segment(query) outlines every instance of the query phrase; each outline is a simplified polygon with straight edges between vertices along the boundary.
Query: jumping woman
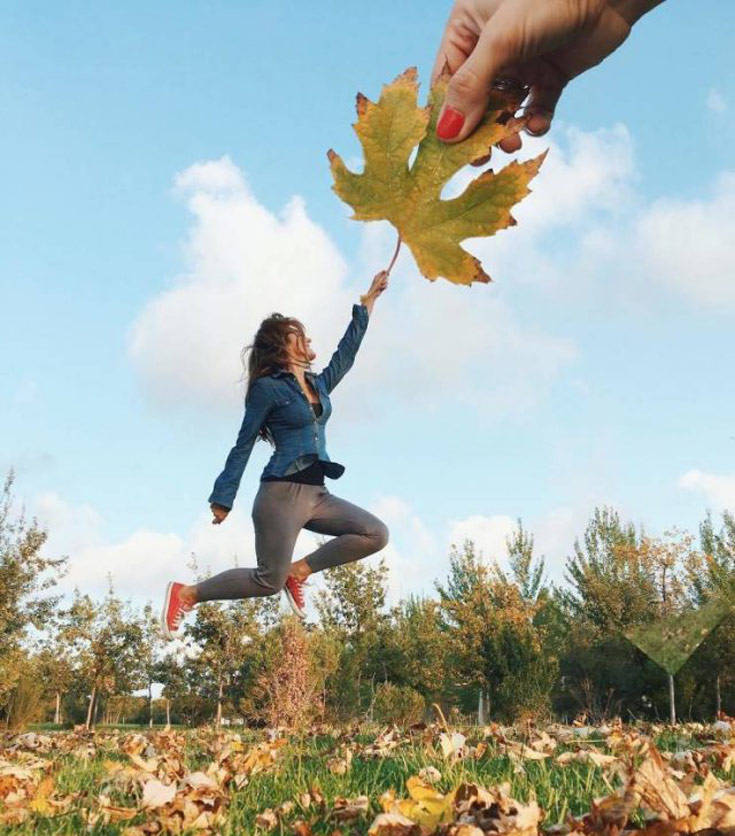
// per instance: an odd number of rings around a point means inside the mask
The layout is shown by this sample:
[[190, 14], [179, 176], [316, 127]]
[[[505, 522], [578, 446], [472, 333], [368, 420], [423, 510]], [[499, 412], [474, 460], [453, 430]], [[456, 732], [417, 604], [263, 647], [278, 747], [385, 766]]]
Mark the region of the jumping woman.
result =
[[[331, 414], [330, 393], [350, 369], [364, 335], [375, 300], [387, 288], [388, 272], [382, 271], [375, 276], [368, 291], [352, 309], [352, 319], [326, 367], [316, 375], [310, 368], [316, 355], [300, 321], [275, 313], [262, 321], [252, 343], [242, 351], [248, 374], [244, 416], [235, 446], [231, 450], [209, 498], [214, 524], [221, 524], [230, 512], [246, 465], [256, 439], [260, 436], [276, 447], [262, 473], [251, 513], [255, 531], [256, 568], [232, 568], [191, 586], [172, 581], [168, 583], [162, 613], [162, 631], [167, 638], [175, 638], [184, 614], [200, 602], [273, 595], [283, 591], [296, 615], [305, 618], [303, 584], [309, 574], [366, 557], [384, 548], [388, 541], [388, 527], [376, 516], [329, 492], [323, 477], [340, 478], [346, 467], [330, 460], [326, 450], [325, 425]], [[298, 561], [291, 563], [297, 535], [302, 528], [334, 537]]]

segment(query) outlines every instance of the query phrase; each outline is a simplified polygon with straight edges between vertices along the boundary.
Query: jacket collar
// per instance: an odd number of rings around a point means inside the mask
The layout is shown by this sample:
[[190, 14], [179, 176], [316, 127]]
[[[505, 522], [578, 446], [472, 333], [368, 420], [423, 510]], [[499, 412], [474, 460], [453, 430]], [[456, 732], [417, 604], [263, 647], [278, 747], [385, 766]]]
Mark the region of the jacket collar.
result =
[[[276, 371], [271, 373], [271, 377], [275, 377], [279, 378], [293, 374], [285, 369], [280, 369]], [[313, 378], [317, 376], [316, 373], [305, 369], [304, 373], [306, 377], [311, 377]]]

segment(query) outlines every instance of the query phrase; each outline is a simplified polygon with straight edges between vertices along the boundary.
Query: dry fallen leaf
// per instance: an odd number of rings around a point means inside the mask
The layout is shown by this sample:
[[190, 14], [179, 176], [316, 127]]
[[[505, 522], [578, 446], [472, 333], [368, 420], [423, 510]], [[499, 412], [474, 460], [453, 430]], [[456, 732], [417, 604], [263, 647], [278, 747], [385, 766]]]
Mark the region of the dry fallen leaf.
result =
[[338, 821], [352, 821], [367, 812], [369, 807], [369, 799], [365, 796], [360, 796], [354, 799], [339, 797], [335, 798], [331, 816]]
[[369, 836], [420, 836], [421, 832], [421, 827], [416, 823], [397, 812], [389, 813], [379, 813], [368, 830]]

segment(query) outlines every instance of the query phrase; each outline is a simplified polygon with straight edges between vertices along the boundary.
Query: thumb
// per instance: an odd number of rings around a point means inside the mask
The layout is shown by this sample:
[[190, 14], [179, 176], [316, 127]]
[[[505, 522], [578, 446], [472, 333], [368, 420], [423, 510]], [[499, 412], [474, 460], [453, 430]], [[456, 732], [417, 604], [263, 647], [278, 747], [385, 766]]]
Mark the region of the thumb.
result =
[[467, 137], [476, 127], [485, 113], [490, 95], [493, 81], [502, 69], [513, 61], [516, 50], [512, 41], [505, 35], [499, 35], [499, 26], [493, 25], [492, 17], [484, 27], [472, 52], [449, 82], [443, 107], [437, 122], [436, 134], [439, 139], [448, 142], [458, 142]]

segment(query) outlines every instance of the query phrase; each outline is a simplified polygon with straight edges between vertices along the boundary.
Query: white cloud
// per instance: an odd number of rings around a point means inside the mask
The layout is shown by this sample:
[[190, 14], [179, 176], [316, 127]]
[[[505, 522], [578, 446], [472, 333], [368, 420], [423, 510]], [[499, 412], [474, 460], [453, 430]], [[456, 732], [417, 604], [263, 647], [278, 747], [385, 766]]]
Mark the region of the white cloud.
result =
[[39, 495], [33, 503], [33, 511], [40, 524], [49, 531], [55, 550], [61, 554], [71, 554], [99, 542], [103, 520], [100, 514], [91, 506], [87, 504], [72, 506], [55, 492], [49, 491]]
[[[621, 124], [591, 132], [582, 131], [572, 126], [560, 124], [555, 126], [554, 139], [525, 137], [522, 151], [517, 155], [506, 155], [495, 149], [491, 166], [498, 171], [513, 157], [528, 159], [548, 149], [548, 153], [538, 175], [530, 184], [532, 192], [513, 209], [518, 225], [486, 239], [472, 239], [464, 246], [479, 257], [492, 277], [504, 288], [511, 284], [532, 284], [554, 294], [561, 284], [584, 283], [587, 272], [580, 264], [583, 243], [589, 234], [608, 228], [620, 216], [629, 211], [635, 197], [633, 185], [636, 176], [633, 142], [627, 127]], [[459, 191], [476, 175], [476, 171], [462, 170], [450, 185], [453, 191]]]
[[[59, 591], [69, 594], [76, 585], [83, 594], [101, 596], [106, 593], [110, 574], [116, 593], [139, 604], [150, 600], [157, 604], [162, 598], [166, 583], [171, 579], [192, 584], [196, 579], [189, 566], [192, 554], [196, 555], [198, 573], [205, 577], [235, 566], [245, 567], [256, 565], [253, 528], [248, 512], [236, 507], [221, 526], [213, 526], [209, 514], [202, 514], [185, 534], [144, 529], [135, 530], [121, 540], [111, 542], [103, 537], [104, 521], [100, 514], [90, 506], [75, 506], [56, 494], [48, 493], [35, 498], [32, 509], [40, 524], [50, 532], [44, 551], [50, 555], [68, 554], [68, 573], [59, 583]], [[297, 540], [294, 559], [313, 551], [318, 544], [317, 535], [303, 530]]]
[[635, 186], [638, 178], [632, 137], [624, 124], [588, 133], [568, 126], [555, 130], [556, 141], [526, 139], [521, 157], [531, 157], [547, 146], [551, 149], [538, 177], [531, 183], [533, 193], [513, 209], [519, 226], [490, 238], [471, 241], [469, 248], [505, 283], [532, 282], [550, 298], [569, 293], [578, 305], [587, 295], [597, 311], [602, 304], [609, 310], [619, 303], [630, 313], [650, 308], [655, 294], [660, 305], [662, 286], [674, 290], [677, 297], [704, 306], [732, 310], [735, 305], [735, 272], [732, 243], [735, 239], [735, 171], [722, 171], [709, 190], [695, 198], [646, 201]]
[[417, 277], [407, 253], [395, 274], [370, 328], [369, 347], [360, 356], [359, 373], [347, 377], [342, 385], [340, 410], [349, 416], [371, 418], [380, 413], [380, 404], [360, 397], [359, 392], [367, 388], [374, 392], [390, 394], [393, 409], [416, 411], [422, 409], [437, 410], [451, 400], [457, 409], [463, 406], [487, 410], [489, 420], [503, 413], [519, 413], [542, 400], [555, 378], [577, 355], [571, 340], [551, 336], [522, 324], [512, 307], [496, 295], [492, 287], [478, 286], [459, 288], [441, 279], [432, 284]]
[[[190, 567], [192, 553], [196, 556], [198, 576], [207, 577], [235, 566], [248, 567], [256, 564], [252, 521], [247, 510], [235, 507], [224, 524], [214, 527], [208, 514], [202, 514], [186, 533], [139, 529], [113, 542], [103, 536], [104, 519], [92, 506], [73, 506], [56, 493], [45, 493], [31, 502], [31, 510], [49, 531], [45, 552], [51, 555], [69, 554], [68, 574], [59, 581], [58, 590], [70, 596], [74, 587], [98, 599], [108, 592], [108, 575], [117, 594], [139, 606], [150, 600], [158, 607], [169, 579], [191, 584], [197, 580]], [[388, 525], [391, 539], [385, 549], [366, 560], [375, 563], [382, 558], [388, 566], [388, 604], [394, 604], [412, 594], [434, 596], [434, 582], [446, 578], [452, 544], [461, 549], [466, 538], [474, 542], [478, 554], [487, 565], [496, 560], [503, 566], [507, 565], [507, 539], [516, 528], [516, 520], [506, 515], [473, 515], [458, 519], [426, 521], [404, 497], [384, 494], [366, 507]], [[524, 528], [535, 536], [535, 555], [546, 555], [548, 577], [557, 581], [562, 579], [563, 558], [570, 553], [574, 537], [582, 531], [588, 509], [557, 508], [535, 520], [524, 521]], [[303, 529], [297, 540], [293, 556], [294, 561], [312, 552], [324, 538]], [[311, 619], [317, 619], [313, 602], [325, 579], [319, 573], [312, 578], [307, 592], [307, 611]], [[735, 496], [735, 480], [730, 480], [729, 491]]]
[[526, 235], [537, 235], [542, 231], [577, 224], [585, 225], [599, 218], [601, 214], [618, 211], [622, 205], [630, 202], [635, 171], [633, 143], [629, 130], [625, 125], [619, 123], [611, 127], [588, 132], [566, 125], [558, 126], [556, 135], [560, 139], [551, 142], [542, 138], [524, 138], [523, 159], [534, 156], [547, 146], [549, 152], [538, 175], [531, 184], [534, 194], [520, 203], [514, 213]]
[[187, 195], [194, 222], [184, 249], [188, 272], [147, 304], [132, 326], [128, 350], [150, 397], [159, 402], [206, 404], [205, 409], [241, 401], [239, 352], [252, 339], [260, 321], [273, 310], [299, 317], [309, 329], [333, 344], [347, 324], [336, 319], [331, 311], [349, 310], [343, 259], [323, 231], [307, 215], [303, 200], [295, 195], [277, 217], [257, 202], [250, 192], [240, 171], [227, 157], [195, 165], [176, 176], [177, 192]]
[[516, 527], [517, 521], [506, 515], [495, 515], [491, 516], [473, 515], [463, 519], [451, 521], [449, 525], [449, 532], [448, 545], [455, 544], [460, 550], [466, 539], [472, 540], [477, 554], [482, 556], [485, 562], [489, 564], [496, 561], [501, 563], [507, 555], [506, 541]]
[[438, 550], [436, 537], [407, 501], [399, 496], [380, 496], [368, 509], [386, 523], [389, 529], [390, 535], [389, 543], [374, 559], [384, 559], [389, 570], [388, 581], [388, 603], [395, 603], [411, 594], [431, 594], [434, 580], [443, 573], [446, 556]]
[[716, 307], [735, 305], [735, 202], [735, 172], [725, 172], [719, 177], [709, 198], [693, 200], [663, 199], [655, 202], [642, 213], [637, 224], [636, 243], [641, 271], [646, 275], [659, 281], [673, 286], [686, 297], [699, 303]]
[[[308, 217], [303, 200], [296, 195], [279, 215], [274, 215], [253, 197], [240, 170], [227, 158], [194, 165], [176, 177], [176, 192], [185, 195], [194, 221], [184, 249], [188, 272], [147, 304], [131, 328], [129, 352], [149, 395], [158, 402], [206, 404], [207, 408], [239, 402], [241, 369], [238, 358], [240, 348], [251, 340], [261, 319], [275, 309], [300, 317], [313, 337], [318, 369], [328, 359], [349, 320], [351, 306], [386, 259], [395, 238], [383, 223], [367, 225], [362, 257], [353, 273], [360, 275], [360, 286], [349, 282], [347, 266], [327, 234]], [[524, 325], [508, 304], [497, 297], [492, 286], [465, 288], [418, 278], [409, 253], [404, 253], [391, 279], [391, 288], [378, 303], [358, 368], [342, 385], [345, 417], [369, 419], [379, 412], [379, 406], [348, 395], [350, 387], [370, 387], [395, 399], [397, 408], [434, 408], [449, 395], [456, 400], [493, 406], [493, 415], [506, 409], [523, 409], [543, 397], [552, 379], [576, 356], [573, 344]], [[482, 374], [484, 385], [478, 396], [477, 373]]]
[[233, 163], [229, 156], [225, 155], [221, 159], [194, 164], [178, 174], [175, 178], [174, 183], [175, 189], [183, 193], [190, 191], [196, 192], [203, 191], [213, 194], [222, 193], [236, 193], [246, 191], [246, 186], [242, 171]]
[[735, 476], [720, 475], [704, 472], [697, 469], [693, 469], [682, 475], [677, 482], [678, 486], [685, 489], [699, 492], [704, 494], [708, 502], [718, 511], [727, 510], [735, 510]]
[[[524, 530], [534, 538], [534, 556], [545, 559], [545, 574], [548, 580], [558, 583], [563, 580], [566, 558], [572, 553], [574, 541], [584, 529], [589, 518], [590, 507], [557, 507], [534, 519], [522, 519]], [[452, 521], [448, 524], [448, 536], [444, 538], [446, 551], [452, 542], [460, 549], [464, 539], [472, 539], [487, 564], [497, 560], [502, 568], [507, 568], [507, 540], [517, 527], [517, 519], [504, 515], [474, 515], [464, 519]]]
[[715, 88], [711, 88], [708, 92], [706, 99], [706, 106], [710, 111], [719, 115], [724, 113], [727, 111], [728, 107], [727, 101], [721, 92]]

